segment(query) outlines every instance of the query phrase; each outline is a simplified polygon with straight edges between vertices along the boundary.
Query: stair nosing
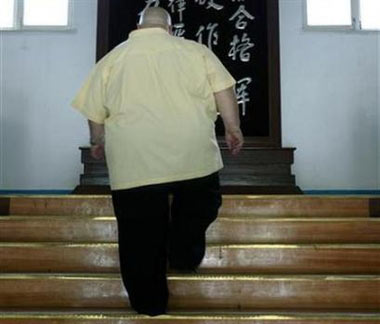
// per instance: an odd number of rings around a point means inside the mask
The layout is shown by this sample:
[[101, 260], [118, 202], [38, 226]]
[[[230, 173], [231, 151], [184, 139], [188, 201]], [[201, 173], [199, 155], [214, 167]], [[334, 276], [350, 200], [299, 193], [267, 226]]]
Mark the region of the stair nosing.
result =
[[[299, 249], [299, 248], [316, 250], [333, 249], [380, 249], [380, 243], [288, 243], [290, 244], [284, 243], [206, 243], [208, 248], [238, 249], [279, 249], [277, 248], [286, 249]], [[114, 247], [118, 247], [118, 242], [83, 242], [53, 241], [34, 241], [16, 242], [0, 241], [0, 248], [5, 247], [29, 247], [33, 248], [42, 247], [95, 247], [99, 246]]]
[[[296, 274], [287, 274], [283, 275], [279, 274], [268, 274], [262, 273], [264, 274], [170, 274], [167, 276], [168, 280], [179, 281], [177, 280], [190, 281], [258, 281], [262, 280], [271, 281], [283, 281], [287, 280], [292, 281], [310, 281], [314, 280], [331, 281], [347, 281], [351, 280], [356, 281], [365, 280], [380, 281], [380, 274]], [[52, 273], [48, 272], [38, 273], [31, 272], [27, 273], [13, 273], [0, 273], [0, 280], [11, 280], [46, 279], [89, 280], [120, 280], [122, 274], [118, 273]]]
[[[262, 195], [258, 194], [223, 194], [223, 198], [227, 199], [238, 200], [242, 199], [247, 200], [255, 200], [259, 199], [264, 200], [271, 200], [276, 199], [280, 200], [295, 199], [301, 200], [312, 199], [358, 199], [379, 198], [379, 195], [375, 194], [351, 194], [329, 195], [309, 195], [291, 194], [287, 195], [275, 194]], [[1, 194], [0, 198], [19, 198], [23, 199], [28, 198], [42, 198], [49, 199], [47, 198], [58, 199], [88, 199], [107, 198], [111, 199], [111, 194], [90, 194], [86, 195], [82, 194], [81, 195], [75, 194], [54, 194], [50, 195], [36, 194]]]
[[[380, 313], [366, 313], [318, 312], [286, 312], [282, 311], [260, 312], [233, 312], [216, 312], [207, 314], [207, 312], [191, 312], [183, 313], [175, 312], [159, 316], [155, 319], [178, 320], [238, 320], [269, 320], [274, 319], [281, 320], [298, 319], [296, 320], [328, 319], [335, 320], [355, 319], [359, 319], [363, 320], [368, 319], [380, 319]], [[75, 310], [70, 315], [69, 310], [64, 312], [56, 311], [21, 311], [1, 312], [0, 308], [0, 318], [37, 318], [51, 318], [82, 319], [114, 319], [118, 318], [129, 319], [149, 319], [149, 317], [144, 315], [140, 315], [133, 312], [102, 310], [102, 313], [91, 311], [79, 312]]]
[[[248, 215], [226, 216], [220, 215], [216, 220], [225, 220], [238, 222], [242, 221], [246, 222], [247, 220], [253, 222], [283, 222], [288, 221], [311, 222], [328, 222], [345, 221], [358, 222], [363, 220], [373, 222], [380, 222], [380, 218], [374, 217], [349, 217], [345, 216], [339, 217], [332, 217], [328, 216], [324, 217], [316, 217], [312, 216], [308, 217], [304, 216], [298, 216], [290, 217], [292, 216], [280, 217], [266, 216]], [[107, 220], [116, 220], [116, 216], [102, 216], [80, 215], [8, 215], [4, 216], [0, 215], [0, 221], [11, 220], [19, 221], [24, 220], [34, 220], [41, 219], [45, 220], [53, 218], [60, 218], [64, 219], [66, 218], [91, 219], [96, 221]]]

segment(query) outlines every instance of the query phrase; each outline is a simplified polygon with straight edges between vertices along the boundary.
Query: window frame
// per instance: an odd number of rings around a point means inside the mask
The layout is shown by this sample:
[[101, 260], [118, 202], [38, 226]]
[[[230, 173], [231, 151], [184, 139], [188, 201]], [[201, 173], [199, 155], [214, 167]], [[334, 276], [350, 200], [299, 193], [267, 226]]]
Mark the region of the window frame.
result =
[[351, 25], [308, 25], [308, 10], [307, 6], [308, 0], [303, 0], [303, 30], [308, 31], [323, 31], [350, 32], [371, 33], [376, 32], [380, 32], [380, 28], [378, 29], [363, 29], [362, 26], [361, 21], [360, 4], [360, 0], [351, 0]]
[[75, 30], [73, 22], [74, 10], [74, 0], [68, 0], [68, 20], [67, 25], [62, 26], [62, 25], [23, 25], [24, 13], [24, 0], [14, 0], [14, 26], [9, 28], [0, 27], [0, 32], [9, 31], [71, 31]]

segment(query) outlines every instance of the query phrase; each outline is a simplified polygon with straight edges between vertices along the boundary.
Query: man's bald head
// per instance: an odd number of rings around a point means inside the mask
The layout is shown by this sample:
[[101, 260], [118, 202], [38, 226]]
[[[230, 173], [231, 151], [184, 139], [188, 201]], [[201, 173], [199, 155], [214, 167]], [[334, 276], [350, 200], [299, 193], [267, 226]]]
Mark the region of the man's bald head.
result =
[[151, 7], [144, 10], [141, 15], [138, 27], [143, 28], [160, 27], [168, 30], [172, 23], [170, 14], [164, 9], [160, 7]]

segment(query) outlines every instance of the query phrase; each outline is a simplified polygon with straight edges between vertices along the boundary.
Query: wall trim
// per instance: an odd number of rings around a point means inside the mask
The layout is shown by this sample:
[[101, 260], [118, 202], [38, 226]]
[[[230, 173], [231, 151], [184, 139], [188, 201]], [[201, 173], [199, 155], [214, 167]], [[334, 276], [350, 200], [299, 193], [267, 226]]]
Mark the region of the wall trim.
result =
[[[380, 190], [303, 190], [304, 195], [363, 195], [380, 195]], [[0, 195], [71, 195], [74, 190], [0, 190]]]
[[307, 195], [380, 195], [380, 190], [303, 190], [303, 193]]
[[0, 190], [0, 195], [66, 195], [71, 194], [73, 190]]

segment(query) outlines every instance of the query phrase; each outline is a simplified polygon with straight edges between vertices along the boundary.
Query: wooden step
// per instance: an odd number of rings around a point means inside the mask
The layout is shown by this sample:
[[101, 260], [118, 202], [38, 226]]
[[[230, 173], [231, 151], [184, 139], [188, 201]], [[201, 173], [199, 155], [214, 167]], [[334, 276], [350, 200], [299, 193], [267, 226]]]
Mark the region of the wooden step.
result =
[[[209, 276], [205, 275], [181, 276], [169, 276], [169, 286], [171, 297], [169, 302], [171, 310], [237, 310], [242, 311], [277, 310], [362, 311], [380, 311], [380, 276], [361, 275], [357, 276], [347, 276], [295, 275], [291, 276], [265, 275], [255, 276], [219, 275]], [[2, 308], [42, 308], [72, 307], [87, 308], [128, 308], [128, 300], [119, 275], [109, 274], [98, 275], [88, 274], [75, 275], [59, 274], [0, 274], [0, 304]]]
[[[352, 196], [343, 197], [335, 196], [331, 197], [325, 196], [242, 196], [226, 195], [221, 210], [221, 215], [239, 215], [261, 217], [345, 217], [380, 217], [380, 198], [377, 196], [358, 197]], [[82, 196], [69, 195], [65, 196], [20, 196], [0, 197], [0, 215], [81, 215], [108, 216], [113, 215], [113, 210], [110, 196]]]
[[[363, 243], [380, 243], [380, 218], [299, 218], [295, 219], [267, 218], [226, 217], [220, 216], [207, 231], [207, 239], [209, 243], [242, 244], [265, 243]], [[117, 242], [117, 225], [115, 217], [98, 216], [75, 216], [68, 218], [68, 216], [0, 216], [0, 240], [4, 242], [31, 242], [35, 241], [60, 242]]]
[[273, 196], [269, 197], [261, 196], [228, 196], [224, 201], [222, 211], [223, 215], [233, 215], [263, 217], [376, 217], [380, 216], [379, 196], [370, 197], [338, 196], [301, 196], [303, 195], [293, 196], [284, 195], [282, 196]]
[[[380, 274], [380, 244], [353, 245], [345, 244], [295, 245], [212, 245], [207, 248], [207, 252], [199, 270], [203, 273], [265, 273], [290, 274], [294, 273], [309, 274]], [[118, 245], [114, 243], [93, 244], [49, 243], [0, 243], [0, 272], [67, 272], [76, 273], [81, 272], [120, 273]]]
[[207, 238], [210, 243], [243, 243], [247, 244], [252, 243], [355, 243], [380, 243], [380, 218], [277, 218], [255, 218], [233, 217], [225, 217], [221, 216], [210, 227], [207, 233]]
[[66, 215], [70, 216], [79, 215], [90, 215], [97, 216], [114, 214], [110, 196], [89, 196], [67, 195], [62, 195], [60, 196], [20, 196], [0, 197], [0, 215]]
[[113, 311], [109, 310], [58, 311], [44, 312], [40, 311], [30, 312], [13, 312], [9, 311], [0, 313], [0, 324], [45, 324], [49, 323], [60, 324], [87, 324], [91, 323], [98, 324], [166, 324], [168, 323], [178, 324], [322, 324], [380, 324], [380, 313], [367, 313], [361, 314], [339, 313], [301, 313], [289, 312], [243, 313], [210, 313], [212, 314], [194, 312], [188, 313], [173, 313], [152, 318], [120, 310]]
[[[63, 241], [74, 242], [117, 242], [117, 234], [118, 232], [116, 218], [113, 216], [109, 217], [97, 216], [75, 216], [71, 217], [65, 216], [0, 216], [0, 240], [4, 242], [25, 242], [42, 241], [59, 242]], [[379, 223], [379, 232], [380, 230], [380, 221]]]

